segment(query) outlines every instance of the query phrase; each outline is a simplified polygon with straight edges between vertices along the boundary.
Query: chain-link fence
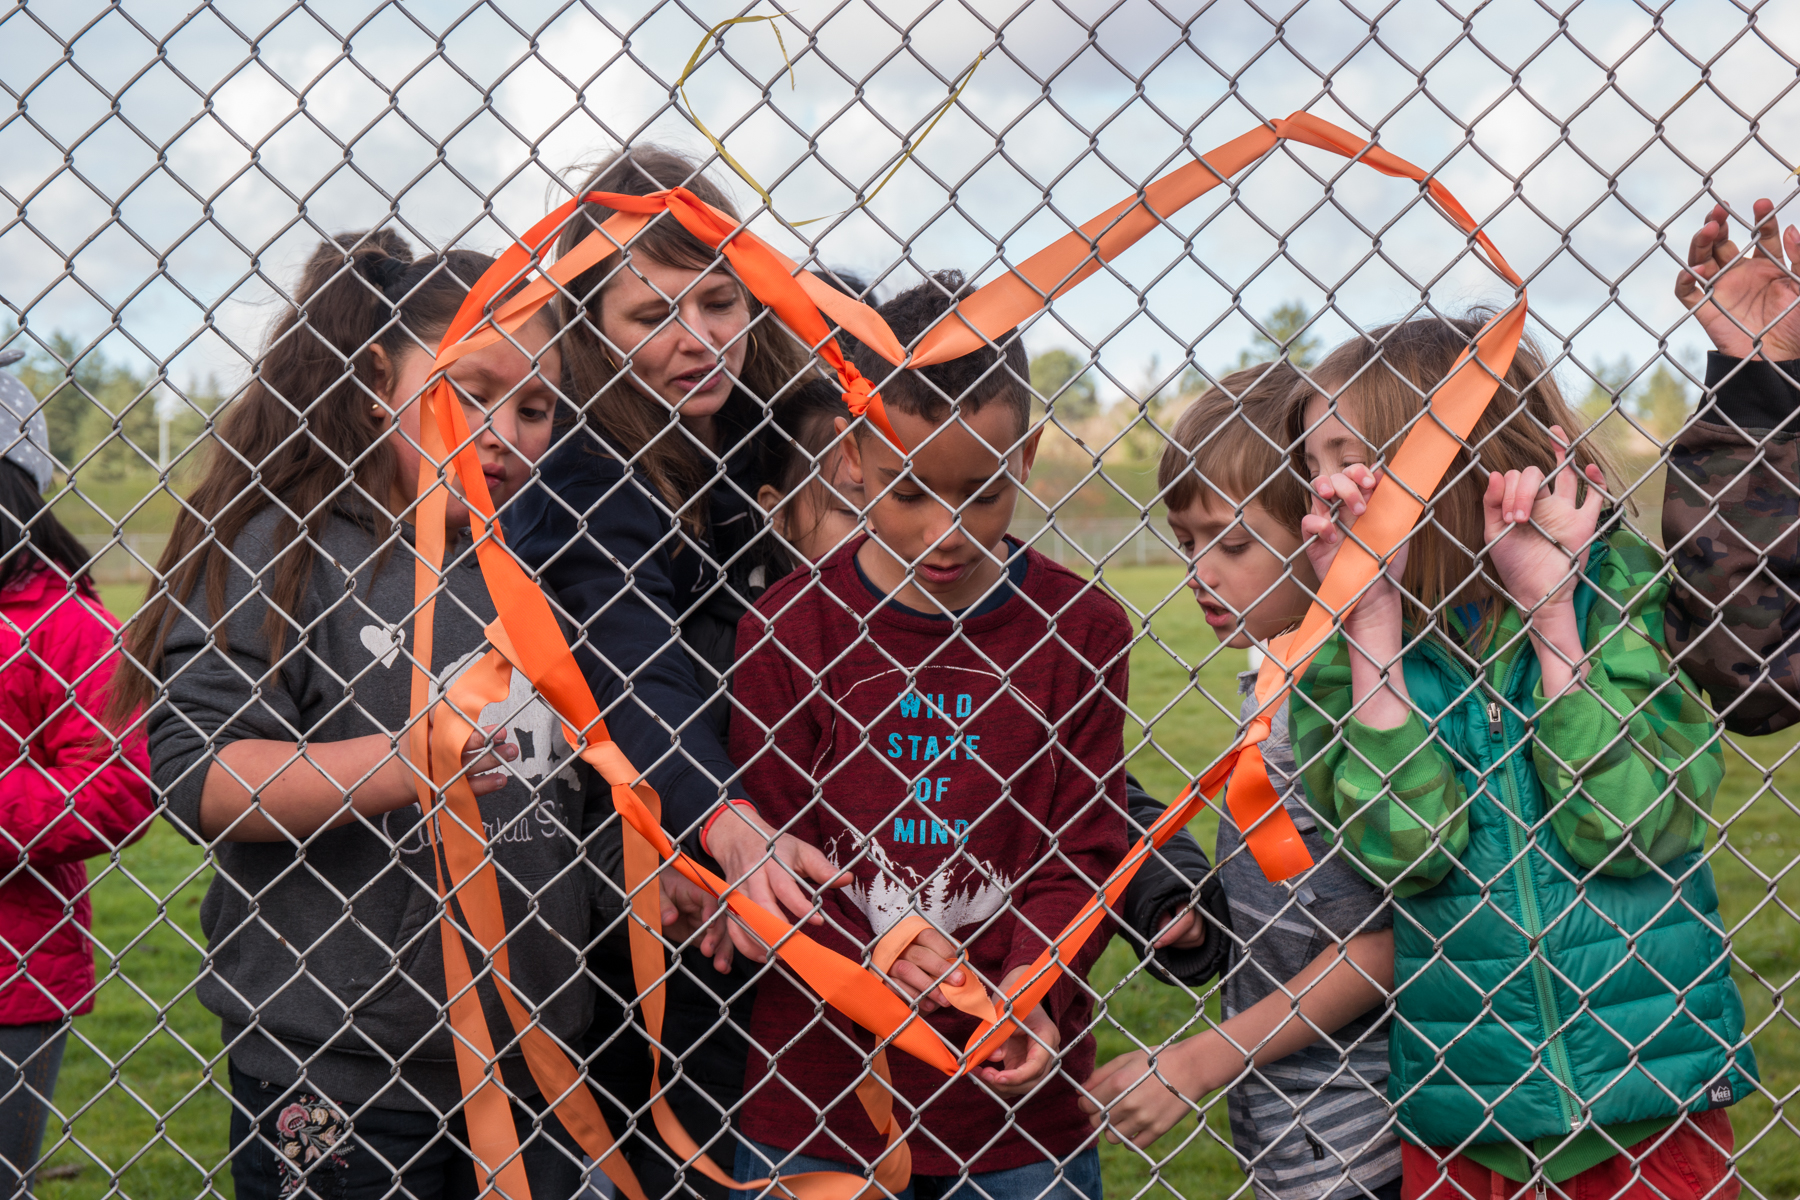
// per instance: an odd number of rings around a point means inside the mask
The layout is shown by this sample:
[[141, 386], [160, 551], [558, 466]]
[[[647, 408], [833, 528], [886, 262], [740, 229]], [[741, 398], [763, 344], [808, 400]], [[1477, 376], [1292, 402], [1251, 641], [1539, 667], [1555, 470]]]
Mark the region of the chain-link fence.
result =
[[834, 1195], [1085, 1196], [1708, 1196], [1800, 1194], [1793, 1097], [1800, 1033], [1784, 1003], [1800, 952], [1793, 886], [1796, 686], [1800, 241], [1781, 233], [1800, 133], [1800, 8], [1713, 3], [1442, 6], [888, 3], [733, 9], [687, 4], [58, 3], [0, 9], [0, 321], [0, 401], [0, 1124], [0, 1192], [54, 1197], [598, 1195]]

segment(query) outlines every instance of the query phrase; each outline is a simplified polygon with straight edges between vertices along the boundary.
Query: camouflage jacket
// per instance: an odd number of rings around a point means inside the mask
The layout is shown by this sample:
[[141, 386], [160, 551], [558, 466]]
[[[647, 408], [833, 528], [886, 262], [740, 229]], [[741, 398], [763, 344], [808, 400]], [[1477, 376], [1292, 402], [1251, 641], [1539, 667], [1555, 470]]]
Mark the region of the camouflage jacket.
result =
[[1705, 693], [1731, 732], [1764, 735], [1800, 721], [1800, 640], [1800, 419], [1800, 360], [1774, 364], [1738, 359], [1709, 354], [1706, 382], [1711, 398], [1675, 440], [1666, 485], [1662, 533], [1677, 575], [1665, 612], [1667, 648]]

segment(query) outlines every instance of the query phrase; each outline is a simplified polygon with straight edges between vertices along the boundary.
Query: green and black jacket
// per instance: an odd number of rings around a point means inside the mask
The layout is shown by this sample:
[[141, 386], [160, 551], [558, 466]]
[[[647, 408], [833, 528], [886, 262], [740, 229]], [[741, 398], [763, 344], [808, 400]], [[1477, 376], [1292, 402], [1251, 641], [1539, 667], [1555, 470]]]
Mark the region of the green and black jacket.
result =
[[1662, 646], [1668, 571], [1656, 551], [1632, 533], [1618, 532], [1594, 543], [1575, 602], [1591, 664], [1585, 683], [1546, 705], [1537, 661], [1517, 610], [1507, 607], [1490, 638], [1474, 638], [1454, 614], [1443, 617], [1451, 638], [1420, 637], [1404, 655], [1402, 670], [1416, 712], [1399, 729], [1376, 731], [1353, 718], [1348, 652], [1341, 635], [1324, 645], [1294, 696], [1292, 718], [1297, 755], [1313, 806], [1363, 868], [1396, 895], [1396, 1018], [1391, 1029], [1389, 1093], [1407, 1138], [1433, 1147], [1523, 1141], [1665, 1118], [1734, 1102], [1752, 1090], [1756, 1072], [1722, 935], [1712, 874], [1700, 853], [1723, 762], [1715, 727]]

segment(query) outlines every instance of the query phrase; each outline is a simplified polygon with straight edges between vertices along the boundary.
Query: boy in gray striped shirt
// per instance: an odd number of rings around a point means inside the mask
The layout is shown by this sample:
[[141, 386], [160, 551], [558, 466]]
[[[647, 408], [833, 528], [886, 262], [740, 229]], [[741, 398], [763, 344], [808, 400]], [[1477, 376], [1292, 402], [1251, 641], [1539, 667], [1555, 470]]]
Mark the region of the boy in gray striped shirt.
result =
[[[1129, 1053], [1099, 1068], [1087, 1084], [1091, 1119], [1113, 1139], [1147, 1147], [1191, 1111], [1204, 1096], [1226, 1084], [1233, 1143], [1259, 1197], [1281, 1200], [1398, 1200], [1402, 1158], [1385, 1092], [1388, 1071], [1385, 999], [1392, 982], [1392, 918], [1385, 897], [1320, 836], [1295, 767], [1284, 701], [1261, 748], [1270, 778], [1314, 858], [1315, 867], [1279, 885], [1266, 880], [1228, 814], [1221, 813], [1215, 863], [1230, 914], [1232, 953], [1223, 988], [1224, 1023], [1149, 1054]], [[1178, 420], [1158, 473], [1171, 527], [1193, 565], [1190, 580], [1205, 618], [1226, 647], [1252, 648], [1299, 622], [1317, 585], [1301, 547], [1299, 524], [1311, 501], [1285, 455], [1288, 396], [1300, 377], [1284, 361], [1239, 371], [1197, 400]], [[1257, 712], [1253, 671], [1239, 678], [1243, 721]]]

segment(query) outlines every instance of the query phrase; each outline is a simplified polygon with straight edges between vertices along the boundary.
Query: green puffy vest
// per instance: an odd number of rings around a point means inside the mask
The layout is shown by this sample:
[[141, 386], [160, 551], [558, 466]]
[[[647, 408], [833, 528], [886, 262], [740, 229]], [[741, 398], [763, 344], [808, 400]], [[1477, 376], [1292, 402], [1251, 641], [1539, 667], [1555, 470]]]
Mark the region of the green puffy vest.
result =
[[[1528, 740], [1540, 665], [1519, 628], [1514, 612], [1493, 643], [1501, 649], [1479, 683], [1442, 643], [1427, 640], [1405, 654], [1404, 677], [1414, 705], [1448, 747], [1468, 803], [1468, 845], [1442, 882], [1394, 903], [1396, 1012], [1391, 1024], [1389, 1093], [1407, 1137], [1438, 1147], [1554, 1136], [1591, 1124], [1605, 1126], [1724, 1106], [1752, 1092], [1757, 1066], [1743, 1035], [1744, 1013], [1723, 940], [1712, 871], [1694, 850], [1632, 879], [1604, 875], [1576, 863], [1553, 831]], [[1587, 631], [1607, 555], [1623, 550], [1632, 570], [1614, 559], [1611, 581], [1631, 578], [1633, 595], [1609, 597], [1623, 608], [1638, 603], [1652, 582], [1637, 571], [1638, 539], [1595, 543], [1576, 612]], [[1296, 697], [1297, 750], [1313, 754], [1336, 738], [1331, 720]], [[1326, 645], [1301, 687], [1305, 691], [1340, 646]], [[1313, 806], [1328, 814], [1331, 804], [1314, 793]]]

